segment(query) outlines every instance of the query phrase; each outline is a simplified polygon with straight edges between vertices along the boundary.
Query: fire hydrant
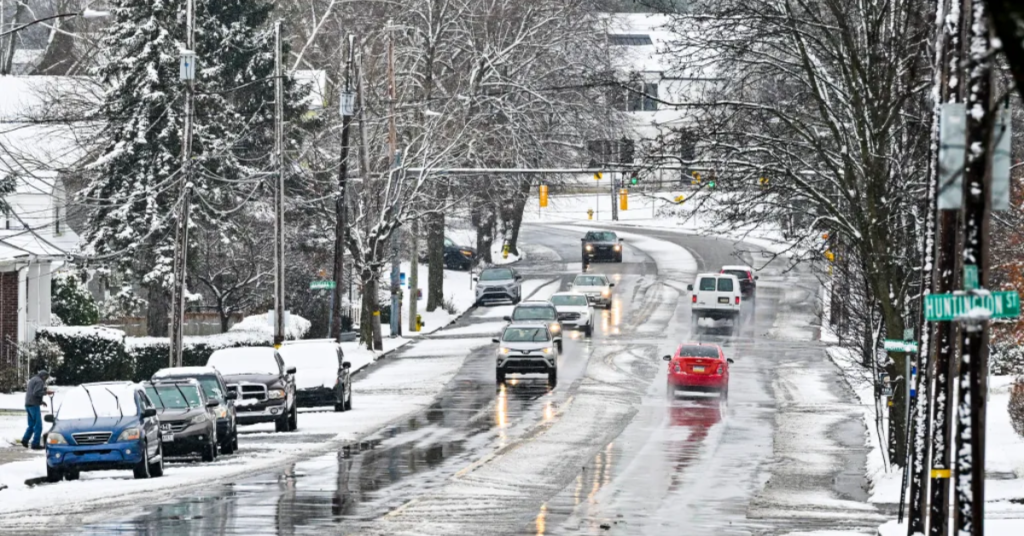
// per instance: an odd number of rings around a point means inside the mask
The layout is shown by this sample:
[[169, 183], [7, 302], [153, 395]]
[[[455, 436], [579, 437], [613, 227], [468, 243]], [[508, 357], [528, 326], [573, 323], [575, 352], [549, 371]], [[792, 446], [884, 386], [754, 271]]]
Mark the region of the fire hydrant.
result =
[[421, 315], [417, 314], [416, 319], [416, 327], [415, 331], [420, 332], [425, 325], [425, 324], [422, 319]]
[[510, 246], [506, 243], [503, 247], [502, 253], [503, 259], [507, 259], [509, 255], [510, 250]]
[[588, 220], [592, 220], [593, 219], [594, 211], [593, 209], [588, 209], [587, 213], [588, 215]]

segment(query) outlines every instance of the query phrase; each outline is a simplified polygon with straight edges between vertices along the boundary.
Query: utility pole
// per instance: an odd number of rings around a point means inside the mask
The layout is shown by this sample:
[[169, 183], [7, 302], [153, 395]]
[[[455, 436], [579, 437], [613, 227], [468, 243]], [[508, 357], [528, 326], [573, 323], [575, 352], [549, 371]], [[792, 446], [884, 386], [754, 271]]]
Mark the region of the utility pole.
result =
[[[964, 222], [963, 264], [976, 267], [980, 289], [985, 290], [988, 280], [988, 245], [991, 183], [992, 135], [998, 112], [992, 107], [992, 58], [988, 57], [990, 38], [986, 3], [976, 0], [971, 7], [969, 55], [965, 56], [969, 77], [963, 79], [969, 89], [967, 97], [967, 165], [963, 180]], [[956, 527], [959, 535], [984, 536], [985, 439], [987, 390], [988, 318], [965, 322], [961, 336], [961, 359], [959, 379], [959, 404], [957, 421], [961, 427], [957, 439], [967, 443], [958, 449], [957, 470], [957, 512]], [[980, 145], [981, 151], [972, 149]]]
[[623, 174], [614, 172], [609, 174], [611, 180], [609, 181], [611, 188], [610, 194], [612, 217], [612, 221], [618, 221], [618, 194], [620, 178]]
[[[397, 94], [395, 79], [394, 32], [393, 22], [389, 20], [387, 25], [388, 35], [387, 64], [388, 71], [389, 123], [389, 149], [392, 160], [392, 168], [390, 180], [394, 180], [396, 188], [398, 187], [398, 179], [397, 175], [400, 164], [400, 157], [398, 151], [395, 113]], [[399, 257], [400, 243], [397, 227], [392, 233], [391, 278], [391, 302], [390, 317], [391, 337], [401, 337], [401, 310], [400, 261]], [[401, 200], [396, 205], [396, 216], [401, 210]]]
[[186, 82], [186, 90], [184, 108], [184, 124], [182, 136], [182, 168], [184, 176], [184, 185], [181, 211], [176, 223], [171, 307], [170, 322], [170, 350], [169, 363], [171, 367], [183, 366], [183, 340], [188, 243], [188, 222], [190, 218], [190, 206], [193, 189], [192, 178], [192, 157], [194, 76], [196, 71], [195, 59], [194, 24], [195, 13], [194, 0], [188, 0], [186, 7], [186, 50], [181, 52], [180, 80]]
[[277, 186], [275, 190], [275, 242], [274, 246], [275, 270], [275, 297], [274, 338], [273, 343], [276, 349], [281, 346], [285, 338], [285, 300], [284, 255], [284, 196], [285, 172], [283, 129], [284, 131], [283, 102], [284, 98], [282, 61], [281, 22], [277, 21], [275, 25], [275, 108], [276, 112], [275, 131], [275, 145], [276, 163], [278, 167]]
[[340, 342], [342, 330], [342, 312], [344, 261], [344, 251], [347, 246], [347, 213], [346, 186], [348, 170], [350, 128], [354, 114], [355, 98], [352, 88], [352, 70], [354, 51], [354, 36], [348, 35], [349, 48], [344, 71], [344, 88], [340, 97], [340, 113], [342, 117], [341, 149], [338, 181], [339, 191], [336, 208], [335, 254], [333, 272], [335, 287], [332, 291], [333, 295], [331, 316], [330, 337]]

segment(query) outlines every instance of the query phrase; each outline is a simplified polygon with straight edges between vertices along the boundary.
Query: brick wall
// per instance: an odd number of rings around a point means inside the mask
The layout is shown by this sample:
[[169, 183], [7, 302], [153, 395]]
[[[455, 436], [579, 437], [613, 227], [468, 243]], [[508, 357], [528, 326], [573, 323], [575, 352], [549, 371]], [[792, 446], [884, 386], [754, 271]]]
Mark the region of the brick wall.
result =
[[8, 336], [11, 341], [17, 342], [18, 332], [18, 272], [0, 272], [0, 368], [11, 366], [16, 366], [15, 353], [15, 347], [8, 344]]

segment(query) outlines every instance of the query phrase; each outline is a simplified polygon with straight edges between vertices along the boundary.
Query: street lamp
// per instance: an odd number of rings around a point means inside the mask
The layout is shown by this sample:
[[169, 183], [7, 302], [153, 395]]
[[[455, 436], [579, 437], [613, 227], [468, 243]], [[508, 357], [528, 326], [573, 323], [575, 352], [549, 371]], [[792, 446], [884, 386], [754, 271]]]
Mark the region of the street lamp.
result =
[[53, 20], [74, 17], [80, 17], [86, 19], [100, 19], [110, 17], [110, 12], [106, 11], [101, 11], [89, 9], [85, 9], [84, 11], [72, 13], [66, 13], [58, 14], [46, 17], [29, 22], [2, 33], [0, 33], [0, 37], [4, 37], [18, 32], [35, 25]]

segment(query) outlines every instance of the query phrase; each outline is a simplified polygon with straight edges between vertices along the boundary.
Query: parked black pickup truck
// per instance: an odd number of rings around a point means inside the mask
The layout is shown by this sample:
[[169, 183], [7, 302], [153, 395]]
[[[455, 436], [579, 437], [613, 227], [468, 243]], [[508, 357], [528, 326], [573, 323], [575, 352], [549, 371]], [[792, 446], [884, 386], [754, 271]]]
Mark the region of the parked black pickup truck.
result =
[[294, 431], [297, 427], [296, 389], [294, 375], [297, 369], [286, 367], [281, 357], [273, 347], [244, 347], [223, 349], [213, 352], [206, 365], [218, 370], [226, 381], [229, 392], [237, 393], [235, 404], [238, 424], [249, 424], [274, 421], [277, 432]]

